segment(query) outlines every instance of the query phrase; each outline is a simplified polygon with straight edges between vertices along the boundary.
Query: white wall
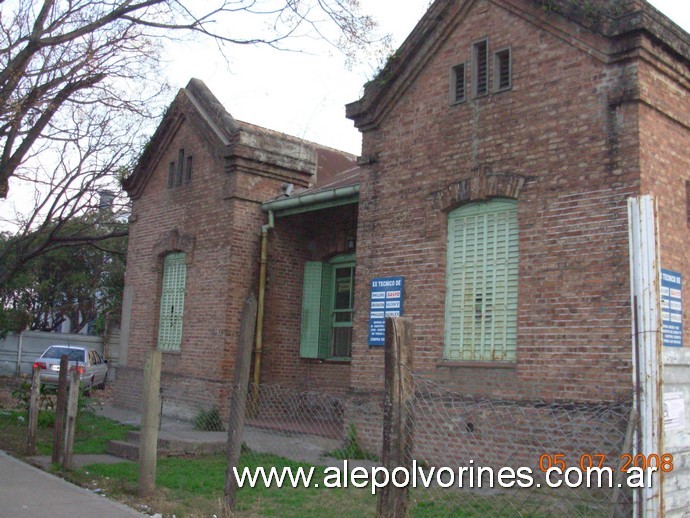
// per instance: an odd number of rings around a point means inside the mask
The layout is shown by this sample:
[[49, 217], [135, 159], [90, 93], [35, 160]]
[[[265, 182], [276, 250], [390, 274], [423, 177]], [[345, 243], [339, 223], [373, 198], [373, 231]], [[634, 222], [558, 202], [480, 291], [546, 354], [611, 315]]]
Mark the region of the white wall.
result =
[[[5, 340], [0, 340], [0, 375], [17, 375], [17, 363], [20, 363], [19, 374], [31, 374], [33, 363], [50, 345], [79, 345], [93, 348], [103, 355], [104, 349], [104, 339], [99, 336], [87, 336], [79, 334], [69, 334], [34, 331], [23, 331], [21, 335], [9, 334]], [[109, 373], [109, 380], [113, 380], [119, 354], [119, 333], [111, 335], [106, 347], [104, 356], [111, 364], [111, 373]]]
[[685, 412], [684, 425], [682, 429], [670, 429], [667, 425], [664, 430], [664, 440], [663, 453], [671, 453], [674, 458], [674, 470], [665, 474], [664, 483], [664, 505], [667, 518], [690, 518], [690, 348], [663, 347], [663, 353], [664, 366], [663, 371], [663, 387], [664, 394], [681, 393]]

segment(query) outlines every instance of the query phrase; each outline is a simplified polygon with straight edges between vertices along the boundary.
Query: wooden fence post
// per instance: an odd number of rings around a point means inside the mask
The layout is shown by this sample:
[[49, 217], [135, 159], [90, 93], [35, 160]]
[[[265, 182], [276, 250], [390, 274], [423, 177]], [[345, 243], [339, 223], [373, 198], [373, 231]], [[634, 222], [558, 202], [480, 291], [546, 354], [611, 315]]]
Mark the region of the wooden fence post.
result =
[[144, 366], [143, 381], [143, 393], [141, 427], [139, 451], [138, 482], [138, 492], [140, 496], [147, 496], [153, 493], [156, 487], [157, 451], [157, 446], [160, 417], [160, 382], [162, 355], [160, 350], [152, 350]]
[[30, 396], [29, 411], [28, 433], [27, 450], [27, 455], [30, 456], [35, 455], [36, 451], [38, 416], [40, 408], [40, 377], [41, 367], [37, 366], [34, 366], [33, 371]]
[[250, 369], [251, 363], [253, 338], [256, 324], [257, 304], [255, 295], [251, 293], [245, 300], [241, 320], [232, 393], [230, 403], [230, 410], [227, 447], [227, 463], [225, 487], [225, 511], [231, 513], [235, 508], [237, 484], [232, 469], [237, 467], [241, 450]]
[[[414, 382], [411, 374], [413, 365], [412, 346], [412, 321], [403, 317], [388, 317], [385, 323], [385, 385], [382, 463], [391, 476], [395, 467], [406, 467], [411, 474], [414, 427], [414, 416], [412, 407], [414, 396]], [[377, 503], [377, 517], [394, 518], [406, 517], [409, 501], [409, 487], [395, 487], [391, 480], [379, 493]]]
[[65, 429], [65, 439], [63, 459], [63, 468], [69, 470], [73, 468], [73, 448], [76, 431], [78, 407], [78, 402], [80, 390], [80, 380], [78, 371], [74, 370], [70, 372], [71, 378], [69, 389], [67, 409], [67, 417]]
[[60, 463], [62, 454], [64, 427], [64, 419], [66, 407], [66, 398], [68, 363], [68, 355], [62, 354], [60, 360], [60, 368], [57, 389], [57, 400], [55, 414], [54, 431], [53, 436], [52, 463], [56, 464]]

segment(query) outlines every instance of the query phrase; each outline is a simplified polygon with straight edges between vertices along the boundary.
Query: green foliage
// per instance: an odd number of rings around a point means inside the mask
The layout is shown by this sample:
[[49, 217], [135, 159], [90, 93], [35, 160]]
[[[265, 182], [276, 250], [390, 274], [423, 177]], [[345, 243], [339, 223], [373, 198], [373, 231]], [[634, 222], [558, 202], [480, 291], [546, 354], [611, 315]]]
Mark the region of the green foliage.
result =
[[361, 448], [357, 436], [356, 428], [354, 424], [350, 424], [348, 431], [348, 438], [344, 447], [326, 452], [326, 456], [333, 457], [340, 460], [352, 459], [369, 460], [378, 461], [378, 456]]
[[[120, 318], [122, 292], [124, 287], [125, 258], [127, 243], [127, 238], [115, 238], [100, 242], [97, 246], [87, 245], [56, 248], [45, 252], [16, 267], [14, 272], [0, 287], [0, 337], [10, 332], [18, 333], [25, 329], [47, 331], [56, 331], [68, 317], [71, 321], [74, 332], [78, 332], [91, 322], [98, 322], [97, 330], [104, 333], [107, 321]], [[21, 253], [17, 251], [35, 241], [41, 241], [50, 228], [24, 236], [0, 235], [0, 259], [9, 264], [16, 264]], [[115, 221], [104, 223], [93, 215], [84, 215], [66, 224], [62, 232], [83, 234], [88, 232], [97, 233], [107, 233], [118, 227], [126, 228], [126, 224]]]
[[202, 431], [224, 431], [225, 429], [219, 413], [216, 407], [214, 407], [209, 410], [200, 410], [195, 419], [194, 424], [194, 429]]
[[373, 79], [365, 83], [365, 89], [371, 85], [376, 85], [383, 86], [392, 79], [394, 66], [398, 63], [400, 56], [400, 49], [397, 49], [386, 57], [385, 61], [381, 65], [376, 72]]
[[12, 397], [18, 400], [23, 408], [28, 410], [30, 405], [30, 397], [31, 383], [24, 379], [21, 384], [11, 392]]
[[41, 428], [53, 428], [55, 421], [55, 412], [51, 410], [52, 411], [46, 410], [40, 410], [38, 416], [37, 424]]

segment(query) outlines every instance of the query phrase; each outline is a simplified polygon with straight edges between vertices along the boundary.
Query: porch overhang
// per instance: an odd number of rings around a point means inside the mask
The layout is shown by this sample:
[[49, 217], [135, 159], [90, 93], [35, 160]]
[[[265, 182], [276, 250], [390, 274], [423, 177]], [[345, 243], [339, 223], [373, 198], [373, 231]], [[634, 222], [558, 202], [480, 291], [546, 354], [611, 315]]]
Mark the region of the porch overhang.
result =
[[261, 209], [265, 212], [273, 213], [274, 217], [282, 217], [307, 212], [311, 212], [344, 205], [358, 203], [359, 199], [359, 184], [355, 184], [346, 186], [314, 192], [307, 192], [293, 196], [268, 201], [261, 204]]

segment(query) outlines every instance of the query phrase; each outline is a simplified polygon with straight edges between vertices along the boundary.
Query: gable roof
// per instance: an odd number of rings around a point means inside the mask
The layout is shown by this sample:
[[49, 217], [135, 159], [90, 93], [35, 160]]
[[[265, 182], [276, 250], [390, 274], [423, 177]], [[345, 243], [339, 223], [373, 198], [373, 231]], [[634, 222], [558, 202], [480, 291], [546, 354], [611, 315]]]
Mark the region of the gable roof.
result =
[[207, 136], [206, 141], [213, 147], [217, 148], [217, 154], [228, 159], [239, 158], [261, 164], [260, 169], [268, 171], [272, 166], [277, 170], [267, 174], [280, 177], [282, 171], [294, 171], [293, 175], [285, 175], [285, 181], [296, 181], [303, 186], [311, 186], [329, 181], [336, 173], [354, 167], [356, 156], [279, 132], [234, 119], [202, 80], [194, 78], [178, 93], [166, 112], [160, 124], [144, 150], [133, 172], [122, 184], [132, 199], [139, 197], [178, 129], [184, 120], [191, 120], [199, 131]]
[[[554, 22], [570, 22], [591, 33], [606, 37], [617, 43], [619, 52], [626, 43], [630, 46], [636, 45], [632, 37], [641, 32], [645, 33], [685, 61], [690, 61], [690, 35], [644, 0], [485, 0], [512, 10], [530, 14], [528, 18], [541, 21], [547, 30], [554, 30]], [[367, 84], [363, 96], [358, 100], [346, 105], [346, 114], [361, 131], [377, 126], [379, 120], [392, 106], [435, 53], [455, 27], [456, 20], [467, 13], [477, 0], [435, 0], [405, 41], [374, 79]]]

